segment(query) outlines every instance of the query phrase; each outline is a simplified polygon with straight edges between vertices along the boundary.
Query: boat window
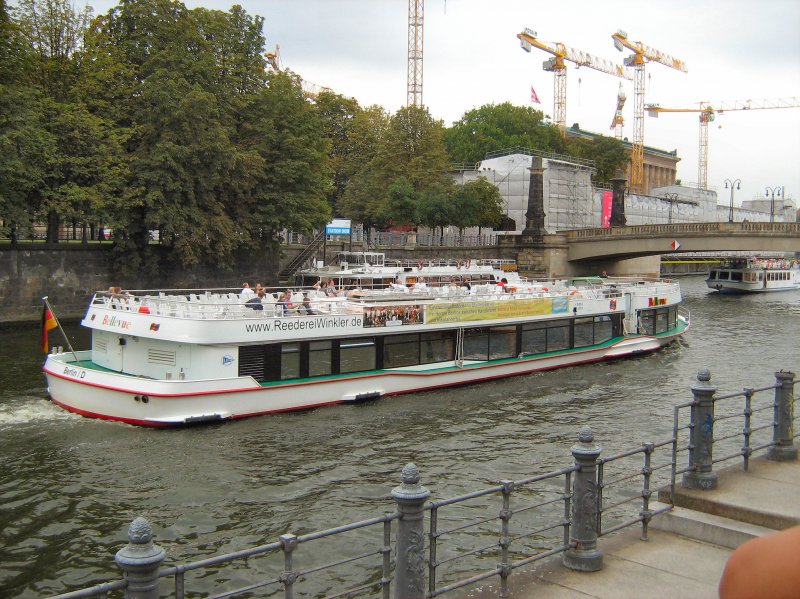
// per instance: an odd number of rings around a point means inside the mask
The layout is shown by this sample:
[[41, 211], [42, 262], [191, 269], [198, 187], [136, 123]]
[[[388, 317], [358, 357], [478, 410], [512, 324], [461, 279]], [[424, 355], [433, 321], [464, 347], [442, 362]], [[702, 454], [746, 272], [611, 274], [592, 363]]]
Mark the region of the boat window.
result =
[[742, 281], [742, 278], [743, 272], [734, 271], [729, 274], [731, 275], [730, 280], [735, 281]]
[[502, 327], [493, 327], [490, 329], [489, 344], [489, 359], [495, 359], [507, 358], [516, 356], [516, 326], [504, 326]]
[[331, 341], [313, 341], [309, 343], [309, 358], [308, 362], [309, 376], [316, 376], [332, 374], [332, 358], [333, 354]]
[[375, 369], [375, 345], [373, 337], [362, 338], [346, 339], [340, 341], [340, 373], [344, 373]]
[[395, 335], [384, 337], [383, 358], [383, 368], [391, 368], [416, 365], [420, 363], [419, 356], [419, 334], [407, 334], [405, 335]]
[[532, 327], [526, 330], [529, 325], [523, 325], [521, 353], [527, 355], [542, 353], [547, 352], [547, 330], [543, 327]]
[[585, 347], [593, 344], [594, 332], [594, 321], [593, 317], [581, 317], [574, 320], [574, 347]]
[[614, 321], [611, 316], [607, 315], [599, 316], [594, 318], [594, 343], [601, 343], [610, 340], [614, 335]]
[[665, 332], [669, 330], [668, 311], [663, 309], [659, 309], [656, 313], [656, 320], [655, 329], [656, 333], [661, 333]]
[[570, 328], [569, 323], [566, 323], [557, 321], [550, 324], [554, 325], [547, 328], [547, 350], [548, 352], [557, 350], [568, 349], [570, 345]]
[[487, 328], [473, 328], [464, 330], [463, 351], [464, 359], [484, 361], [488, 359], [489, 341], [489, 334]]
[[420, 344], [420, 353], [421, 363], [432, 363], [448, 361], [454, 359], [454, 331], [422, 333]]
[[300, 343], [284, 343], [281, 347], [281, 380], [300, 378]]

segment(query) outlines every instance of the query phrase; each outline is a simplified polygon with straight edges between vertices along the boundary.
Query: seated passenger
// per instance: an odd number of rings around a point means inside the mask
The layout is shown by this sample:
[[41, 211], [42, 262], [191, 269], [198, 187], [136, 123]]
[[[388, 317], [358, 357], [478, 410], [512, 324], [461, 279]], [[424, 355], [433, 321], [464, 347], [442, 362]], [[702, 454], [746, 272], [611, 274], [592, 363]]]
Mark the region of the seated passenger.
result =
[[310, 298], [306, 295], [303, 299], [301, 305], [299, 309], [300, 314], [305, 315], [315, 315], [316, 311], [312, 307], [310, 302]]

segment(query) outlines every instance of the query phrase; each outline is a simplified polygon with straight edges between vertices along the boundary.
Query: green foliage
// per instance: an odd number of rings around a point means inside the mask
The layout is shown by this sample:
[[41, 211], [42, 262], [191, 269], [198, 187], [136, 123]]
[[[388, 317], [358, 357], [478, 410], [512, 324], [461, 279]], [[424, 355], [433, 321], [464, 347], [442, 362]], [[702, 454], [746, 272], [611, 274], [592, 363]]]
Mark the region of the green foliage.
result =
[[374, 143], [375, 154], [351, 179], [345, 190], [341, 206], [343, 214], [363, 223], [368, 227], [386, 225], [389, 221], [386, 215], [393, 212], [386, 209], [389, 198], [390, 185], [402, 178], [420, 195], [420, 202], [425, 203], [427, 198], [439, 197], [441, 189], [445, 188], [449, 179], [446, 173], [449, 166], [449, 159], [443, 142], [444, 128], [442, 122], [433, 119], [427, 109], [413, 106], [401, 109], [391, 117], [382, 137]]
[[479, 179], [465, 183], [457, 188], [453, 196], [454, 210], [454, 216], [452, 224], [458, 227], [460, 231], [467, 227], [497, 227], [501, 222], [503, 215], [503, 200], [498, 189], [481, 176]]
[[323, 134], [323, 122], [305, 98], [298, 78], [289, 73], [272, 73], [269, 78], [269, 86], [258, 94], [246, 109], [238, 141], [242, 149], [236, 172], [243, 178], [244, 184], [238, 184], [238, 200], [235, 207], [238, 232], [249, 245], [265, 246], [274, 243], [277, 232], [284, 228], [307, 233], [324, 225], [330, 219], [331, 211], [326, 199], [330, 186], [330, 173], [328, 162], [329, 145]]
[[508, 102], [496, 105], [486, 105], [468, 112], [447, 130], [445, 136], [445, 143], [452, 162], [473, 165], [485, 158], [487, 152], [516, 147], [559, 153], [564, 149], [563, 141], [557, 128], [545, 122], [543, 113], [532, 108], [515, 106]]
[[567, 153], [571, 156], [587, 159], [594, 160], [597, 170], [593, 178], [594, 185], [608, 187], [617, 169], [623, 168], [628, 160], [628, 156], [621, 141], [611, 137], [598, 135], [592, 140], [569, 138], [567, 142]]

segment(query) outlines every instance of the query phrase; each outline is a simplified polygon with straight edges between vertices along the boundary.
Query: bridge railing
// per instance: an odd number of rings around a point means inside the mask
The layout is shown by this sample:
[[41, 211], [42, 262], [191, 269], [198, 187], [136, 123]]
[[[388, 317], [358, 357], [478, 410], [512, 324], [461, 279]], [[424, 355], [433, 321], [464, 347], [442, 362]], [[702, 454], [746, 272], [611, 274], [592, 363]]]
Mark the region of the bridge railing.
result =
[[800, 235], [800, 223], [776, 222], [738, 222], [734, 223], [711, 222], [707, 223], [689, 223], [642, 225], [619, 227], [579, 229], [560, 231], [570, 239], [586, 239], [602, 237], [621, 236], [633, 237], [660, 234], [678, 235], [683, 234], [736, 233], [736, 232], [749, 233], [756, 232], [794, 234]]
[[[602, 459], [591, 428], [584, 426], [571, 450], [572, 464], [562, 469], [500, 483], [449, 499], [429, 501], [431, 494], [420, 482], [419, 470], [411, 463], [402, 469], [402, 483], [391, 491], [396, 511], [371, 519], [299, 535], [287, 533], [267, 544], [186, 564], [162, 568], [166, 551], [154, 544], [150, 524], [142, 518], [135, 519], [128, 530], [129, 544], [117, 552], [115, 560], [125, 578], [60, 595], [59, 599], [107, 596], [120, 591], [138, 599], [158, 599], [161, 578], [172, 579], [176, 599], [201, 593], [216, 597], [250, 596], [259, 591], [290, 598], [302, 592], [304, 596], [352, 597], [368, 593], [414, 599], [437, 596], [498, 576], [503, 597], [507, 595], [507, 580], [517, 569], [559, 554], [565, 567], [583, 571], [601, 570], [604, 558], [598, 539], [624, 528], [642, 525], [642, 539], [646, 539], [651, 518], [672, 508], [679, 474], [686, 488], [713, 489], [718, 482], [712, 465], [741, 456], [745, 470], [753, 453], [764, 451], [771, 460], [796, 460], [795, 373], [784, 371], [775, 373], [776, 383], [718, 397], [707, 370], [701, 370], [692, 389], [693, 400], [674, 407], [672, 436]], [[652, 493], [660, 489], [669, 502], [655, 509], [651, 504]], [[732, 445], [737, 450], [714, 459], [714, 451]]]

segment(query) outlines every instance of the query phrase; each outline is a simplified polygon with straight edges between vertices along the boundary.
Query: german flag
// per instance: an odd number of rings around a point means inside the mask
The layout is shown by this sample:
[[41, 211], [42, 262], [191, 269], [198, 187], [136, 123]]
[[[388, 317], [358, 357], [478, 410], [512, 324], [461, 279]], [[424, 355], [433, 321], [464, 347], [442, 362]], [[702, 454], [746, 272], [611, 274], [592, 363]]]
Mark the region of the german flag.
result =
[[49, 347], [48, 332], [58, 326], [54, 316], [49, 307], [45, 304], [42, 309], [41, 324], [41, 340], [39, 346], [45, 354], [49, 352]]

